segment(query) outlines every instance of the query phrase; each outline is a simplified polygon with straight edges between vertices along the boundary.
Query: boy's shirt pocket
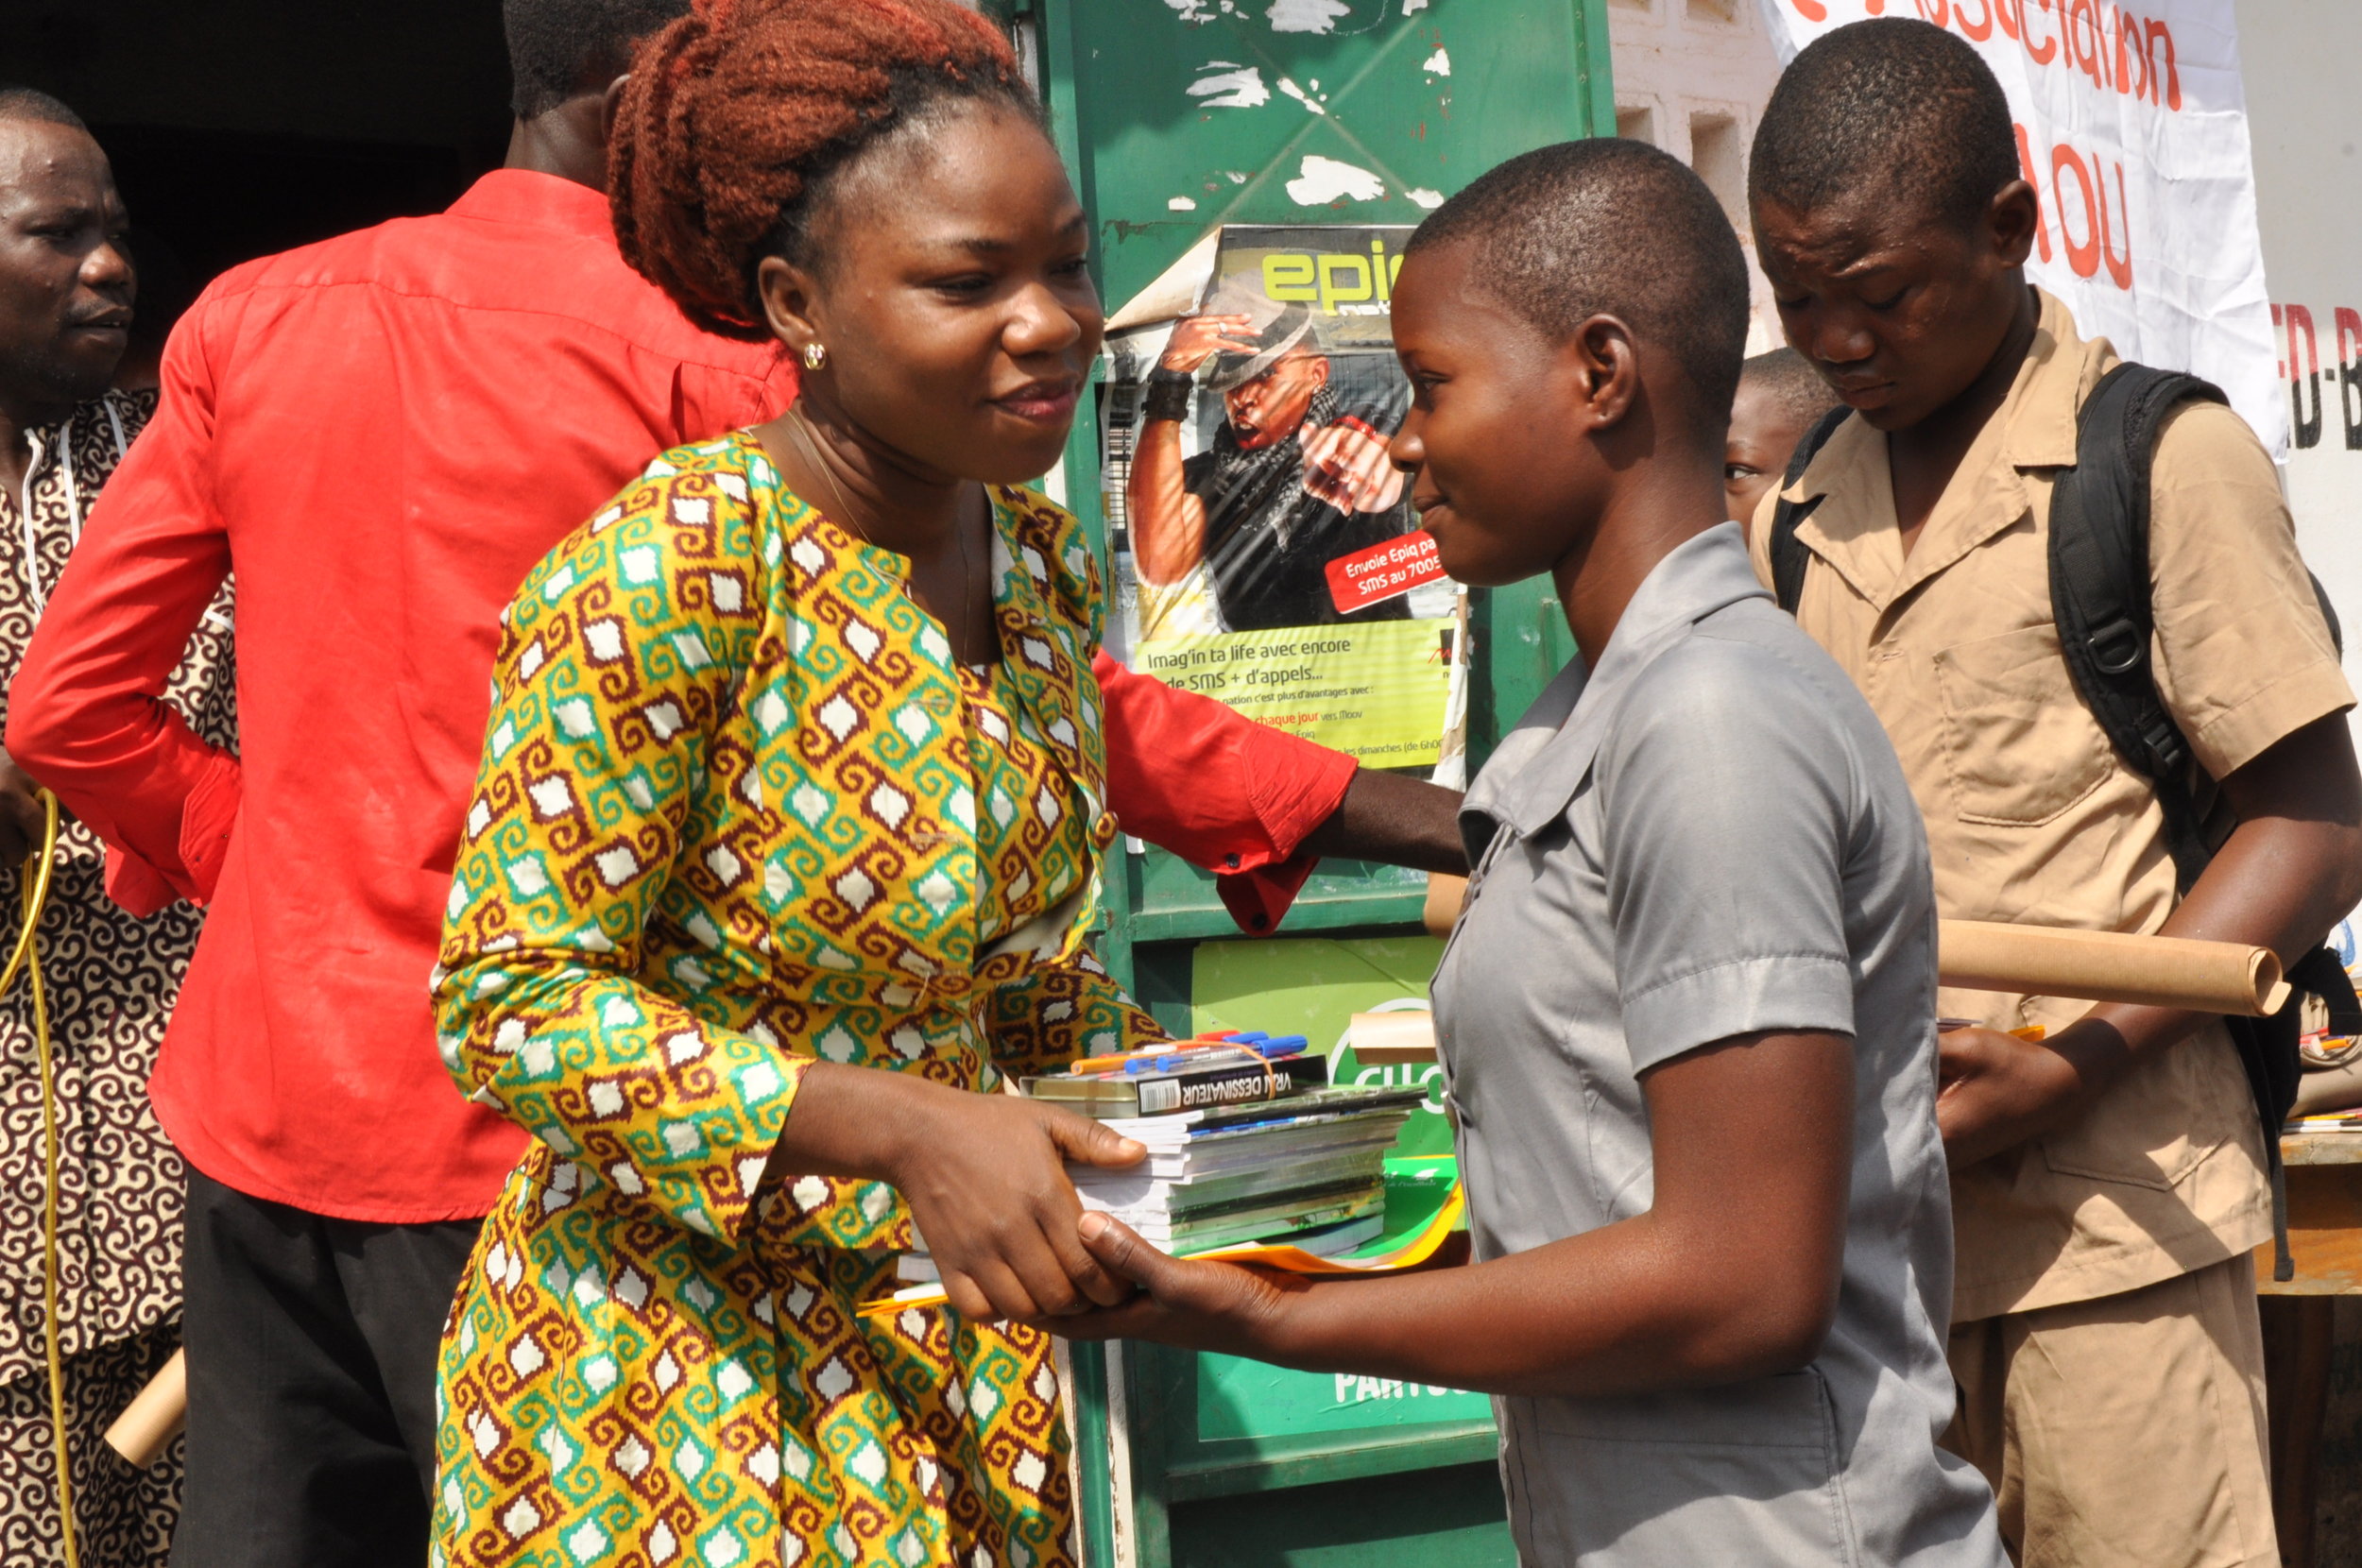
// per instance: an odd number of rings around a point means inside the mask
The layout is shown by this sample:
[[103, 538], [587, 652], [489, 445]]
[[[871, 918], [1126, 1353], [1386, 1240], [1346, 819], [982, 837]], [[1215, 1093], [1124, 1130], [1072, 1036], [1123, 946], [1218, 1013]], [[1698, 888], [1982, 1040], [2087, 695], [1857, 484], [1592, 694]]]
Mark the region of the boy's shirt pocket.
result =
[[1951, 644], [1932, 654], [1934, 679], [1943, 712], [1943, 755], [1955, 813], [1964, 822], [2001, 827], [2038, 827], [2052, 822], [2107, 780], [2114, 765], [2107, 740], [2074, 689], [2054, 625], [2045, 622]]

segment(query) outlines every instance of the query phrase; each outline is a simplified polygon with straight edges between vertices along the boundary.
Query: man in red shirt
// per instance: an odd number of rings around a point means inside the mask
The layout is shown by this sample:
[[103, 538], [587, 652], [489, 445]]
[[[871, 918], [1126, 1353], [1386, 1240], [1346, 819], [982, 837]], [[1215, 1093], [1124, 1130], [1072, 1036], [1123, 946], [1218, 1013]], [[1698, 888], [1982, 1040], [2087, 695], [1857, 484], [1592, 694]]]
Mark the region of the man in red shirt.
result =
[[[605, 99], [635, 40], [681, 9], [679, 0], [507, 0], [518, 120], [507, 161], [441, 215], [398, 221], [236, 268], [209, 288], [166, 349], [162, 410], [95, 509], [11, 693], [7, 749], [112, 847], [110, 891], [136, 911], [184, 898], [212, 908], [150, 1090], [161, 1120], [191, 1166], [186, 1318], [191, 1397], [187, 1498], [177, 1564], [416, 1563], [424, 1542], [433, 1456], [435, 1342], [477, 1225], [522, 1150], [522, 1133], [454, 1095], [436, 1057], [426, 990], [464, 803], [480, 752], [500, 611], [529, 567], [664, 448], [766, 418], [794, 396], [779, 351], [703, 335], [619, 258], [603, 197]], [[1128, 830], [1258, 884], [1232, 901], [1250, 929], [1274, 923], [1317, 852], [1458, 868], [1454, 797], [1268, 730], [1105, 662], [1112, 805]], [[158, 693], [218, 583], [234, 571], [238, 591], [240, 755], [208, 746]]]

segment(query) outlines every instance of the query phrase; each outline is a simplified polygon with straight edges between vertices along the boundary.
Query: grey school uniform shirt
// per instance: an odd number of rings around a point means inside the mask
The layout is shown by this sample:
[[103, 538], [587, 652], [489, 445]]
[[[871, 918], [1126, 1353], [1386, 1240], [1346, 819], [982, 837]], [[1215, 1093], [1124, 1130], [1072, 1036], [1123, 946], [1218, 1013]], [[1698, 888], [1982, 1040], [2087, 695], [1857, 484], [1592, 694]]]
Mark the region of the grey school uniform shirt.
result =
[[1434, 987], [1438, 1032], [1479, 1258], [1523, 1251], [1641, 1214], [1652, 1203], [1652, 1153], [1639, 1075], [1699, 1046], [1758, 1030], [1828, 1031], [1854, 1037], [1857, 1071], [1851, 1190], [1840, 1294], [1832, 1334], [1806, 1371], [1715, 1389], [1615, 1398], [1506, 1397], [1497, 1401], [1512, 1525], [1528, 1568], [1825, 1565], [2004, 1568], [1990, 1491], [1977, 1473], [1936, 1446], [1955, 1404], [1945, 1355], [1952, 1250], [1945, 1162], [1934, 1117], [1934, 905], [1921, 818], [1884, 732], [1849, 680], [1760, 588], [1735, 523], [1690, 539], [1661, 561], [1635, 594], [1593, 673], [1570, 664], [1503, 742], [1468, 793], [1462, 822], [1476, 873]]

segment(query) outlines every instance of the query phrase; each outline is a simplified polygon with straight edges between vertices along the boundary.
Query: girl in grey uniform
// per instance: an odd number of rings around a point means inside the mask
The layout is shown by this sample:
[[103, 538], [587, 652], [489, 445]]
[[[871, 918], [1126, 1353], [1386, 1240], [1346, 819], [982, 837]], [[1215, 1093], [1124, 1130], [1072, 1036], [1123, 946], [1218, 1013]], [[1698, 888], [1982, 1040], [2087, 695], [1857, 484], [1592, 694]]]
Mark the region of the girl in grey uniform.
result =
[[1465, 1265], [1373, 1280], [1312, 1282], [1163, 1257], [1104, 1215], [1085, 1217], [1086, 1244], [1143, 1291], [1126, 1305], [1053, 1323], [1070, 1337], [1142, 1337], [1320, 1371], [1350, 1371], [1495, 1393], [1512, 1525], [1528, 1564], [2000, 1567], [2005, 1561], [1985, 1481], [1936, 1444], [1955, 1404], [1943, 1353], [1952, 1253], [1944, 1158], [1935, 1123], [1934, 910], [1920, 817], [1882, 730], [1846, 676], [1769, 601], [1724, 511], [1720, 463], [1746, 326], [1747, 281], [1736, 238], [1708, 190], [1679, 162], [1638, 143], [1596, 140], [1540, 149], [1493, 170], [1432, 214], [1412, 240], [1393, 303], [1396, 343], [1416, 398], [1393, 451], [1452, 576], [1489, 585], [1550, 571], [1582, 652], [1504, 741], [1469, 792], [1463, 822], [1476, 875], [1433, 990], [1471, 1220]]

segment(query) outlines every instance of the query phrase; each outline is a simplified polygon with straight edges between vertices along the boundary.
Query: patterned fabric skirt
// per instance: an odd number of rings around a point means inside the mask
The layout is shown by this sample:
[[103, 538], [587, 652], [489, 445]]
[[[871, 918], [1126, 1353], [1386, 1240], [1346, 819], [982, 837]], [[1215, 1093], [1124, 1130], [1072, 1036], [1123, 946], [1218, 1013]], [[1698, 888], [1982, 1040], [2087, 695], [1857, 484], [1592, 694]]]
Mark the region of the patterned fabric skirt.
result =
[[[546, 1228], [521, 1237], [497, 1211], [480, 1241], [444, 1338], [434, 1563], [460, 1568], [694, 1563], [773, 1568], [1075, 1568], [1070, 1452], [1049, 1337], [1025, 1327], [976, 1325], [938, 1309], [863, 1319], [856, 1305], [895, 1287], [893, 1255], [824, 1247], [765, 1250], [757, 1263], [768, 1286], [751, 1317], [728, 1313], [705, 1323], [664, 1310], [613, 1312], [612, 1293], [549, 1289], [569, 1276]], [[751, 1368], [775, 1396], [718, 1408], [701, 1380], [682, 1372], [728, 1361]]]
[[[179, 1346], [177, 1321], [70, 1357], [65, 1364], [66, 1400], [79, 1558], [85, 1568], [163, 1568], [180, 1508], [182, 1466], [180, 1438], [145, 1471], [131, 1468], [103, 1441], [103, 1433]], [[57, 1568], [64, 1562], [56, 1485], [51, 1415], [46, 1375], [43, 1372], [0, 1386], [0, 1562], [10, 1568]]]

